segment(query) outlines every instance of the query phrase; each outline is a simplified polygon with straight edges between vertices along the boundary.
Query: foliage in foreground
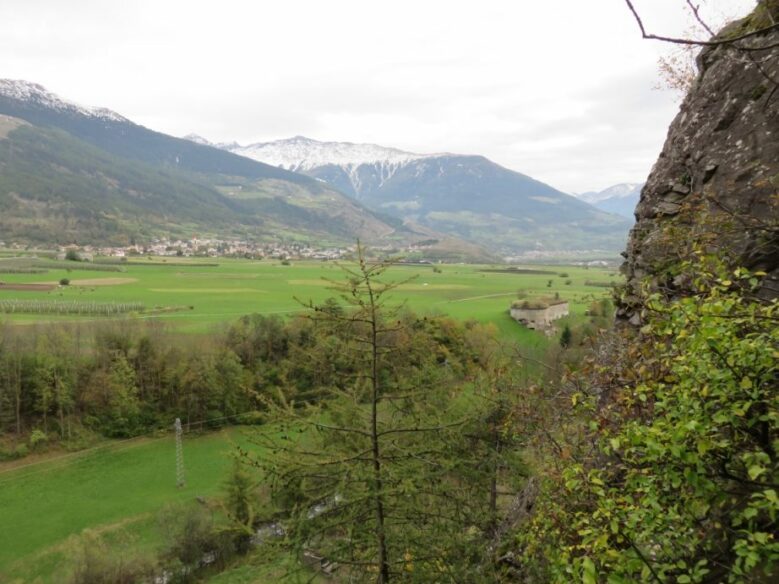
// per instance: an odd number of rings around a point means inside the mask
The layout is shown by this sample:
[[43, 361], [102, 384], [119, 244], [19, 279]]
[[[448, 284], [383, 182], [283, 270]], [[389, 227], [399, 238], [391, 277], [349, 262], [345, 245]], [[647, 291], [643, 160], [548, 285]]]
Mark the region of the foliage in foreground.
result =
[[591, 373], [586, 389], [570, 395], [581, 416], [572, 422], [588, 436], [576, 446], [560, 470], [547, 472], [545, 490], [529, 528], [518, 536], [525, 571], [554, 582], [719, 582], [768, 581], [776, 574], [779, 551], [777, 515], [779, 511], [779, 400], [777, 364], [779, 360], [779, 304], [765, 301], [752, 294], [762, 274], [739, 269], [730, 272], [713, 260], [702, 258], [683, 264], [680, 272], [691, 276], [692, 296], [668, 302], [655, 293], [647, 299], [647, 321], [637, 342], [622, 343], [610, 364], [603, 363]]
[[333, 571], [341, 582], [494, 582], [496, 577], [490, 559], [489, 544], [497, 519], [498, 487], [516, 488], [522, 477], [510, 405], [498, 395], [488, 399], [479, 391], [490, 384], [483, 345], [478, 344], [479, 329], [467, 331], [444, 320], [420, 318], [391, 309], [386, 296], [397, 284], [382, 279], [387, 265], [369, 263], [361, 256], [357, 269], [347, 269], [348, 282], [339, 290], [348, 310], [333, 302], [313, 307], [312, 319], [320, 344], [336, 349], [328, 363], [336, 369], [315, 399], [302, 403], [281, 398], [269, 407], [273, 428], [255, 434], [262, 447], [250, 460], [260, 470], [259, 477], [268, 495], [265, 521], [278, 521], [286, 535], [278, 545], [325, 572]]

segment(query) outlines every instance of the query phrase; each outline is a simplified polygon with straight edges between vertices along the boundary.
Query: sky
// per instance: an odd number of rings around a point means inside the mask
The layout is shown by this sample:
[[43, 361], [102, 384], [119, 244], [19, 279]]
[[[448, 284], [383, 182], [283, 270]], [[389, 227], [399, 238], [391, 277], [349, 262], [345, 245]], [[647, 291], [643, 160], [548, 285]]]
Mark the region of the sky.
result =
[[[179, 137], [194, 132], [214, 141], [253, 143], [301, 135], [321, 140], [375, 143], [421, 153], [446, 152], [484, 155], [498, 163], [572, 193], [602, 189], [619, 182], [643, 182], [662, 148], [668, 126], [680, 107], [674, 92], [658, 90], [658, 58], [670, 51], [669, 45], [643, 39], [623, 0], [275, 0], [1, 0], [0, 5], [0, 77], [33, 81], [78, 104], [107, 107], [142, 125]], [[650, 33], [682, 36], [692, 23], [683, 0], [633, 0]], [[697, 0], [705, 19], [714, 24], [747, 13], [755, 0]]]

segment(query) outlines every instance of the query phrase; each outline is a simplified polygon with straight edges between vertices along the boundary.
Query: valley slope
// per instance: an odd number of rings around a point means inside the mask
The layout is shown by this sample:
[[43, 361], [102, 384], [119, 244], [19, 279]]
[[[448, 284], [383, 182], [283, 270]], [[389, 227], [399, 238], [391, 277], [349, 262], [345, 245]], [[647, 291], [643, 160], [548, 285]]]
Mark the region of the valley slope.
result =
[[[621, 217], [607, 213], [528, 176], [505, 168], [481, 156], [449, 154], [417, 154], [370, 144], [356, 144], [340, 142], [321, 142], [298, 136], [290, 139], [242, 146], [235, 143], [214, 145], [226, 150], [285, 169], [303, 173], [326, 182], [376, 210], [391, 214], [408, 222], [467, 239], [508, 254], [533, 250], [617, 250], [623, 248], [630, 222]], [[201, 143], [208, 142], [199, 136], [189, 135], [189, 139]]]
[[62, 99], [38, 85], [22, 81], [0, 80], [0, 204], [2, 239], [54, 243], [119, 243], [161, 235], [186, 236], [194, 233], [243, 236], [258, 239], [310, 240], [322, 244], [351, 242], [358, 236], [368, 241], [412, 241], [430, 236], [426, 230], [418, 233], [404, 226], [400, 220], [374, 212], [321, 181], [207, 146], [149, 130], [109, 110], [83, 107]]

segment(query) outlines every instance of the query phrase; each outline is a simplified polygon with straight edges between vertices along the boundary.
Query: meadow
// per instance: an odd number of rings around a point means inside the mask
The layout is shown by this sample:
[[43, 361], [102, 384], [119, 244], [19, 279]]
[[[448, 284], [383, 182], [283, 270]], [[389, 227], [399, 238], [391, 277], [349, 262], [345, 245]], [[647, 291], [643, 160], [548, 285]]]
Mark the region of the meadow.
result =
[[[181, 332], [205, 333], [220, 324], [250, 313], [289, 315], [302, 311], [301, 302], [319, 302], [336, 294], [328, 280], [344, 280], [343, 271], [334, 262], [293, 262], [289, 266], [273, 260], [255, 261], [232, 259], [209, 260], [152, 258], [127, 262], [120, 274], [90, 272], [72, 262], [47, 262], [47, 273], [0, 273], [0, 301], [25, 300], [74, 301], [100, 303], [142, 303], [147, 311], [134, 317], [160, 319]], [[620, 279], [614, 270], [564, 266], [538, 266], [512, 270], [502, 266], [470, 265], [397, 265], [388, 272], [388, 280], [407, 281], [394, 292], [394, 298], [420, 313], [443, 313], [459, 319], [470, 319], [494, 323], [505, 338], [527, 343], [534, 343], [540, 335], [523, 329], [508, 316], [508, 308], [520, 290], [531, 296], [557, 293], [570, 302], [572, 314], [583, 314], [592, 300], [608, 295], [608, 289], [597, 285]], [[13, 323], [27, 323], [86, 317], [15, 313], [0, 316]], [[21, 289], [23, 284], [56, 285], [63, 277], [70, 280], [70, 286], [55, 286], [51, 289]]]
[[196, 497], [208, 497], [218, 493], [231, 463], [230, 454], [238, 444], [247, 443], [240, 427], [198, 436], [185, 436], [186, 487], [176, 488], [174, 437], [170, 433], [157, 437], [143, 437], [32, 463], [26, 462], [16, 468], [0, 468], [0, 523], [7, 528], [0, 531], [0, 582], [12, 581], [30, 582], [40, 578], [47, 582], [64, 582], [63, 560], [73, 553], [74, 543], [70, 538], [86, 529], [92, 529], [115, 540], [123, 539], [154, 548], [162, 539], [158, 513], [167, 505], [184, 502], [194, 503]]
[[[210, 497], [219, 493], [236, 443], [246, 443], [241, 428], [185, 438], [186, 489], [175, 489], [174, 443], [170, 434], [109, 443], [96, 449], [43, 459], [0, 464], [0, 524], [14, 527], [0, 532], [0, 582], [62, 581], [63, 559], [74, 553], [73, 537], [90, 529], [120, 542], [131, 539], [134, 547], [153, 549], [161, 543], [159, 519], [162, 509], [177, 501], [194, 504], [197, 497]], [[0, 302], [112, 303], [146, 307], [121, 318], [158, 319], [180, 333], [203, 334], [248, 313], [291, 315], [303, 310], [300, 301], [320, 302], [336, 294], [328, 280], [341, 281], [345, 273], [331, 262], [295, 262], [286, 266], [277, 261], [150, 259], [136, 259], [123, 265], [121, 273], [93, 272], [67, 262], [48, 263], [46, 273], [10, 272], [0, 274]], [[405, 282], [394, 293], [394, 298], [421, 314], [437, 313], [494, 324], [504, 340], [538, 348], [555, 341], [515, 323], [508, 314], [508, 307], [520, 292], [528, 297], [556, 294], [569, 301], [572, 314], [568, 321], [581, 319], [592, 301], [610, 294], [603, 284], [619, 278], [612, 270], [564, 266], [535, 266], [513, 270], [502, 266], [453, 265], [399, 265], [388, 271], [389, 280]], [[66, 320], [89, 321], [114, 317], [89, 314], [55, 314], [40, 312], [0, 314], [0, 320], [20, 325]], [[256, 571], [243, 567], [219, 577], [220, 582], [256, 582]], [[56, 285], [63, 278], [69, 278], [69, 286]]]

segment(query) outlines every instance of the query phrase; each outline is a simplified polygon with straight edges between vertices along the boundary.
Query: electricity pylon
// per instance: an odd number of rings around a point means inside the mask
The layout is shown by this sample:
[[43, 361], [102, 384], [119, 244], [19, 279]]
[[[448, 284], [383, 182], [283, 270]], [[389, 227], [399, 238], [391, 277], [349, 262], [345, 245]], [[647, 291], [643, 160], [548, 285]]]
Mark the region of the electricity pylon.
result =
[[186, 485], [185, 478], [185, 472], [183, 455], [182, 432], [182, 427], [180, 419], [176, 418], [174, 426], [176, 434], [176, 470], [177, 488], [182, 488]]

